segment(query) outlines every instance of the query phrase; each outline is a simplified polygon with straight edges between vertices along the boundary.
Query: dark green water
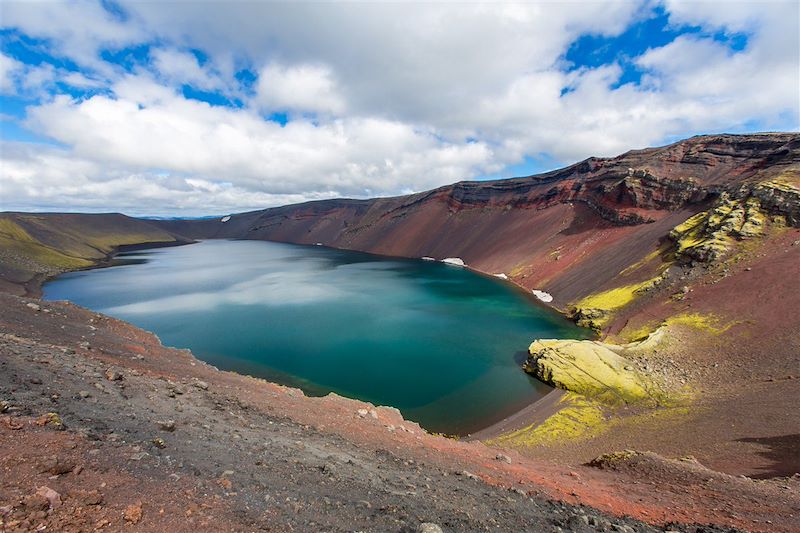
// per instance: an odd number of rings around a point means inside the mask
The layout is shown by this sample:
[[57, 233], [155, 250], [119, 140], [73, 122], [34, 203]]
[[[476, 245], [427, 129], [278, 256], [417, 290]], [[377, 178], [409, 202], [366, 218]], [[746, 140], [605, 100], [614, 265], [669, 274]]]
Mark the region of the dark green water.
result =
[[44, 286], [45, 299], [64, 299], [125, 320], [157, 334], [166, 345], [191, 349], [198, 358], [223, 368], [298, 387], [315, 396], [330, 392], [400, 409], [404, 415], [432, 431], [465, 434], [497, 421], [546, 393], [550, 389], [522, 372], [519, 365], [532, 339], [585, 336], [584, 332], [549, 310], [535, 304], [530, 297], [506, 283], [459, 268], [430, 262], [389, 258], [324, 248], [255, 241], [207, 241], [193, 245], [140, 251], [119, 255], [122, 266], [65, 274]]

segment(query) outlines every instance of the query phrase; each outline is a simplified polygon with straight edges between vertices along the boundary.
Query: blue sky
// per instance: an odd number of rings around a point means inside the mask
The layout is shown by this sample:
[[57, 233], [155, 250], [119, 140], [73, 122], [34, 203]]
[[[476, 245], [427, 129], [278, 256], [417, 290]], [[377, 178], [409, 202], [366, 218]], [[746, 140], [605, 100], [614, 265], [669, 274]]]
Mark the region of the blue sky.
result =
[[688, 3], [671, 1], [503, 4], [386, 4], [53, 2], [35, 3], [4, 1], [0, 45], [0, 146], [2, 150], [0, 209], [109, 211], [156, 215], [224, 213], [312, 199], [402, 194], [461, 180], [527, 175], [556, 168], [593, 155], [608, 156], [701, 133], [798, 130], [800, 82], [797, 2]]

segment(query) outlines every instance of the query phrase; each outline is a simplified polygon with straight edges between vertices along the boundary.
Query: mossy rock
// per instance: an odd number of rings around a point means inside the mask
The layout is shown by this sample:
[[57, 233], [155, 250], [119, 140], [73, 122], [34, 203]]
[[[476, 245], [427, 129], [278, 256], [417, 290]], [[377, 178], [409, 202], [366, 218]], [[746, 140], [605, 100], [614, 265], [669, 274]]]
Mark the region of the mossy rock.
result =
[[718, 202], [713, 208], [695, 215], [673, 229], [669, 235], [676, 245], [676, 255], [702, 262], [709, 262], [717, 260], [731, 250], [737, 240], [746, 240], [765, 235], [768, 215], [758, 197], [751, 196], [745, 199], [732, 199], [724, 192]]
[[571, 315], [578, 326], [590, 328], [599, 331], [609, 323], [613, 316], [614, 311], [627, 305], [639, 296], [660, 286], [664, 281], [664, 274], [636, 283], [627, 285], [590, 295], [575, 303]]
[[592, 341], [562, 340], [536, 340], [529, 346], [529, 356], [524, 366], [525, 371], [533, 375], [542, 381], [555, 387], [584, 395], [610, 405], [633, 404], [660, 405], [664, 399], [663, 393], [649, 378], [636, 371], [631, 365], [629, 361], [612, 350], [608, 344]]

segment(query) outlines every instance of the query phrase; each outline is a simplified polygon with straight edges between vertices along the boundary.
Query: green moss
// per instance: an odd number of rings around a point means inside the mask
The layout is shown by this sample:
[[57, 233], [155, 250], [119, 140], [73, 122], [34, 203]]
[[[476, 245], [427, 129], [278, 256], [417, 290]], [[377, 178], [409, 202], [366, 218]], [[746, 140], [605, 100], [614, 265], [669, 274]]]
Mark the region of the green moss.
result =
[[724, 333], [740, 321], [732, 321], [725, 324], [721, 324], [719, 319], [713, 315], [707, 314], [691, 313], [693, 314], [682, 314], [666, 319], [662, 324], [668, 326], [675, 325], [692, 327], [698, 329], [717, 335]]
[[41, 266], [57, 269], [74, 269], [88, 266], [92, 263], [83, 259], [70, 256], [47, 246], [37, 241], [23, 228], [11, 220], [0, 218], [0, 248], [8, 255], [15, 256], [17, 261], [29, 260]]
[[160, 242], [170, 242], [176, 240], [173, 236], [159, 229], [133, 219], [105, 220], [103, 225], [98, 226], [91, 218], [74, 218], [65, 219], [60, 216], [14, 215], [0, 215], [0, 259], [6, 266], [28, 275], [39, 273], [50, 275], [64, 271], [90, 267], [121, 245]]
[[618, 335], [619, 338], [628, 343], [642, 343], [664, 328], [670, 326], [678, 326], [689, 327], [707, 332], [715, 335], [719, 335], [726, 332], [735, 325], [740, 323], [740, 321], [732, 321], [725, 323], [718, 317], [712, 314], [686, 313], [670, 317], [660, 322], [648, 322], [635, 328], [625, 328]]
[[640, 452], [629, 450], [625, 450], [620, 452], [615, 452], [604, 454], [594, 459], [588, 463], [590, 466], [598, 468], [608, 468], [618, 464], [625, 463], [640, 455]]
[[669, 234], [675, 245], [676, 255], [700, 261], [707, 262], [716, 260], [731, 250], [737, 241], [762, 236], [766, 231], [768, 216], [764, 211], [758, 198], [750, 197], [745, 200], [729, 198], [724, 192], [715, 207], [695, 215], [673, 229]]
[[10, 219], [0, 218], [0, 236], [12, 240], [16, 240], [22, 242], [34, 242], [34, 239], [21, 227]]
[[633, 284], [612, 289], [586, 297], [577, 303], [575, 307], [609, 310], [616, 309], [625, 305], [634, 299], [641, 284]]
[[641, 282], [623, 286], [587, 296], [573, 305], [573, 317], [579, 326], [600, 330], [607, 325], [613, 316], [613, 312], [623, 307], [631, 302], [638, 296], [657, 287], [663, 281], [663, 277], [660, 275]]
[[47, 426], [58, 430], [62, 430], [66, 428], [61, 417], [57, 413], [53, 412], [49, 412], [37, 419], [37, 424], [43, 426]]
[[561, 389], [580, 394], [608, 405], [620, 405], [637, 404], [660, 405], [667, 397], [652, 380], [633, 369], [629, 361], [610, 348], [622, 348], [592, 341], [558, 340], [536, 340], [529, 347], [529, 357], [524, 366], [525, 370], [544, 382]]
[[548, 418], [542, 424], [529, 426], [493, 439], [488, 444], [518, 447], [559, 444], [568, 441], [585, 440], [596, 436], [606, 431], [608, 427], [604, 409], [602, 405], [589, 399], [576, 394], [569, 393], [561, 399], [562, 407], [558, 412]]
[[770, 188], [780, 190], [786, 192], [791, 192], [795, 193], [800, 192], [800, 171], [788, 171], [771, 180], [765, 181], [759, 184], [757, 187], [762, 188]]
[[640, 269], [651, 262], [656, 259], [666, 251], [666, 246], [663, 246], [650, 253], [639, 261], [631, 265], [620, 272], [618, 276], [626, 276]]
[[657, 329], [657, 325], [651, 322], [652, 323], [647, 323], [634, 329], [625, 328], [619, 333], [619, 337], [626, 342], [638, 342], [646, 339]]

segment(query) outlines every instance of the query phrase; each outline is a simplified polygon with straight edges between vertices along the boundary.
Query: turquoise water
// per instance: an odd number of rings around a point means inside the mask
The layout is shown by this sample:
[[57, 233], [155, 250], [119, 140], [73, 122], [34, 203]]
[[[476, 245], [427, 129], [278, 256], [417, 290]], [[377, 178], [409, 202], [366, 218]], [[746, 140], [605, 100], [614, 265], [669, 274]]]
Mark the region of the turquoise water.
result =
[[307, 394], [320, 395], [332, 392], [378, 404], [393, 406], [431, 431], [466, 434], [499, 420], [546, 393], [550, 389], [519, 369], [527, 347], [534, 338], [579, 337], [587, 334], [509, 284], [459, 268], [438, 263], [390, 258], [325, 248], [256, 241], [206, 241], [194, 245], [138, 251], [119, 255], [120, 266], [66, 274], [44, 286], [45, 299], [64, 299], [125, 320], [157, 334], [165, 345], [188, 348], [199, 358], [218, 367], [302, 388]]

